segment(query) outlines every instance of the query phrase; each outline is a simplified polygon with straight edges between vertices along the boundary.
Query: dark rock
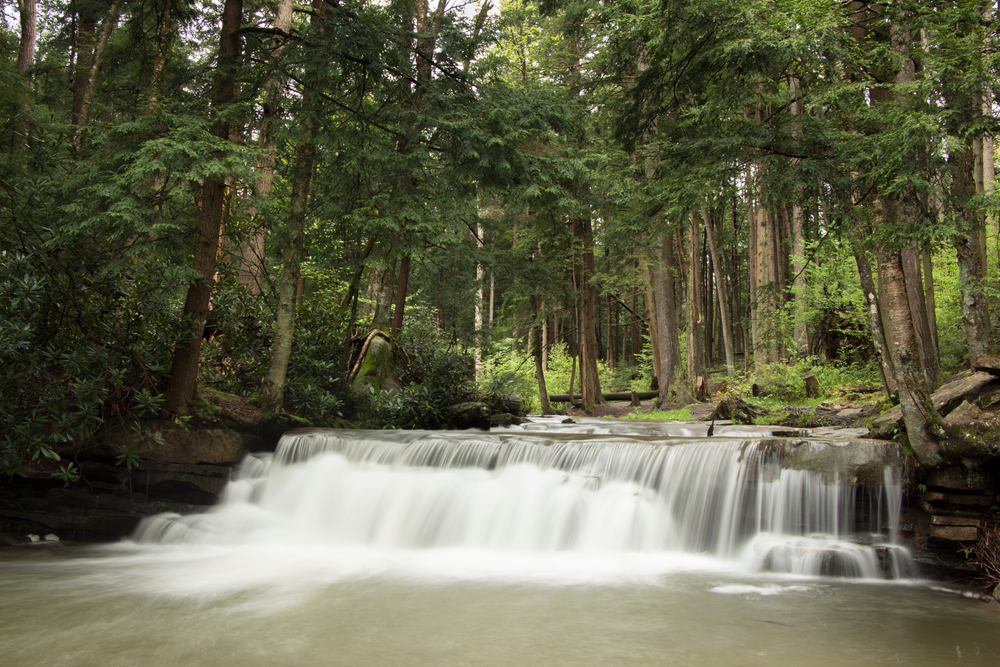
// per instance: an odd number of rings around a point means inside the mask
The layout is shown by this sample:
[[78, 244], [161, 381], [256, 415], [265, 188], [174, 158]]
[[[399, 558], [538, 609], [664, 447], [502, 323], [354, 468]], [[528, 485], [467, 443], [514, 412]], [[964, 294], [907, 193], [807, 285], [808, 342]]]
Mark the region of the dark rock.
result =
[[957, 526], [947, 526], [931, 525], [929, 529], [929, 535], [934, 538], [951, 541], [965, 542], [970, 541], [976, 541], [979, 536], [979, 529], [975, 527]]
[[498, 414], [494, 414], [490, 416], [490, 423], [491, 427], [510, 426], [513, 422], [513, 416], [509, 413], [500, 413]]
[[[189, 429], [170, 421], [160, 420], [145, 423], [145, 430], [157, 433], [160, 441], [145, 437], [138, 442], [139, 454], [142, 459], [179, 463], [200, 464], [218, 464], [235, 463], [242, 459], [244, 448], [241, 434], [224, 426], [205, 426]], [[111, 431], [104, 436], [101, 449], [88, 453], [100, 455], [115, 456], [136, 441], [136, 430], [129, 428], [119, 428]]]
[[491, 423], [489, 407], [485, 403], [477, 402], [466, 402], [446, 407], [444, 411], [446, 423], [453, 428], [460, 429], [476, 428], [486, 430], [490, 428]]
[[984, 491], [992, 486], [990, 475], [984, 471], [979, 469], [971, 470], [959, 465], [953, 465], [945, 467], [934, 469], [928, 473], [927, 486], [954, 490], [975, 491]]

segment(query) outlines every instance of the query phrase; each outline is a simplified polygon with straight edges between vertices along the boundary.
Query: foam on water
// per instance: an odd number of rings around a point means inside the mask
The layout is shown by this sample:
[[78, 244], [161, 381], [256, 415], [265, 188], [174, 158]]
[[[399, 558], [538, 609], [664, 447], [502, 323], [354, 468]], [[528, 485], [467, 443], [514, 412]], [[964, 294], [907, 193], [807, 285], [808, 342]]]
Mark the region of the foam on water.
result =
[[[692, 567], [870, 578], [909, 575], [909, 556], [897, 547], [860, 545], [852, 541], [860, 492], [877, 531], [885, 516], [898, 517], [898, 474], [887, 468], [884, 487], [862, 491], [816, 473], [782, 468], [780, 454], [744, 437], [662, 437], [638, 430], [623, 434], [601, 424], [576, 426], [573, 432], [456, 433], [313, 430], [284, 436], [275, 455], [248, 455], [213, 511], [189, 516], [166, 514], [144, 520], [134, 533], [135, 544], [213, 547], [280, 564], [279, 570], [309, 571], [320, 579], [392, 573], [414, 577], [520, 577], [574, 581], [626, 571], [639, 578]], [[194, 559], [213, 559], [211, 549]]]

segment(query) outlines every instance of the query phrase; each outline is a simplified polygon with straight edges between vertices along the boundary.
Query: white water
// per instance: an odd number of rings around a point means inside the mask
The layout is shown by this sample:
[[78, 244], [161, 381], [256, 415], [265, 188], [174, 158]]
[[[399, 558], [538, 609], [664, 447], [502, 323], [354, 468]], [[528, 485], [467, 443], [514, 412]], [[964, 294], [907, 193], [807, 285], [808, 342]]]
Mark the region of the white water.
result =
[[869, 532], [898, 514], [898, 475], [891, 467], [880, 475], [888, 485], [867, 490], [839, 484], [837, 477], [782, 469], [780, 449], [759, 444], [760, 433], [721, 429], [711, 441], [694, 437], [704, 426], [681, 426], [667, 435], [650, 427], [593, 422], [571, 427], [532, 424], [530, 432], [481, 434], [347, 433], [286, 439], [277, 455], [248, 457], [218, 506], [201, 515], [150, 518], [129, 542], [89, 549], [56, 545], [0, 552], [0, 665], [188, 667], [343, 666], [455, 667], [473, 665], [532, 667], [576, 666], [857, 665], [903, 664], [918, 667], [1000, 664], [1000, 618], [992, 607], [929, 588], [919, 581], [882, 579], [888, 561], [905, 574], [906, 552], [879, 546], [889, 535], [853, 534], [856, 523]]
[[858, 501], [871, 505], [873, 529], [880, 529], [883, 516], [898, 517], [898, 475], [886, 468], [886, 491], [858, 489], [816, 473], [782, 468], [780, 454], [744, 437], [676, 438], [585, 433], [540, 435], [522, 432], [495, 434], [318, 430], [284, 436], [275, 455], [248, 456], [217, 508], [205, 514], [189, 516], [165, 515], [144, 521], [133, 538], [139, 543], [237, 545], [298, 544], [378, 553], [392, 561], [397, 554], [423, 550], [476, 553], [476, 562], [510, 564], [520, 558], [559, 554], [557, 570], [571, 562], [609, 565], [608, 555], [673, 563], [712, 557], [718, 567], [808, 575], [834, 574], [864, 578], [907, 575], [912, 571], [906, 552], [887, 542], [876, 546], [856, 544], [853, 538]]

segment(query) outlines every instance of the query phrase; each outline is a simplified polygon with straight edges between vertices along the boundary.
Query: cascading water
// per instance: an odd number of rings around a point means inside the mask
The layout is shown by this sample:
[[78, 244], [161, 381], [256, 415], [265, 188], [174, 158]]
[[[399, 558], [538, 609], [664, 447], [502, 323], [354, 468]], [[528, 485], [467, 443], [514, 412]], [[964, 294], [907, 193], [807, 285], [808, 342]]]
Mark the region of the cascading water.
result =
[[612, 427], [594, 422], [576, 427], [532, 424], [531, 429], [496, 433], [309, 430], [285, 435], [274, 455], [248, 455], [213, 512], [192, 516], [163, 515], [143, 521], [133, 538], [139, 542], [228, 544], [300, 541], [340, 547], [391, 550], [466, 549], [508, 554], [581, 553], [682, 553], [705, 554], [752, 569], [807, 575], [829, 574], [863, 578], [906, 577], [913, 573], [911, 558], [887, 536], [873, 538], [885, 525], [891, 535], [899, 509], [898, 470], [888, 464], [877, 476], [882, 484], [863, 486], [843, 482], [853, 474], [841, 465], [820, 472], [788, 466], [788, 448], [812, 447], [812, 443], [762, 437], [762, 433], [722, 427], [715, 438], [695, 437], [681, 426], [678, 436], [650, 435], [632, 427]]

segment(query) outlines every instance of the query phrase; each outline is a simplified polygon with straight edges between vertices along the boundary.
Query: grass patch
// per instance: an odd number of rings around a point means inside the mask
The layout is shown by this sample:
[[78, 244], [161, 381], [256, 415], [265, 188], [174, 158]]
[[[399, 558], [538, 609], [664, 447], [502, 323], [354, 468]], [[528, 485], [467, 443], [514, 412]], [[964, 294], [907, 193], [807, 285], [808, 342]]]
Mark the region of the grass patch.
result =
[[647, 412], [635, 412], [624, 415], [626, 419], [667, 421], [692, 421], [693, 418], [689, 408], [686, 407], [674, 410], [654, 410]]

